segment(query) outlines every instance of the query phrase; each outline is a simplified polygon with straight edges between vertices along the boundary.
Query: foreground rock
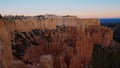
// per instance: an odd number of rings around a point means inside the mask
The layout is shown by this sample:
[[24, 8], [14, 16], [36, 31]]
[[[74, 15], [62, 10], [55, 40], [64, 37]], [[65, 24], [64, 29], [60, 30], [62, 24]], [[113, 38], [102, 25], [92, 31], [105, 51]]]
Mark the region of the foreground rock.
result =
[[42, 55], [39, 60], [39, 67], [42, 68], [54, 68], [53, 65], [53, 60], [51, 55]]
[[11, 65], [9, 65], [9, 68], [27, 68], [25, 64], [21, 61], [13, 61]]

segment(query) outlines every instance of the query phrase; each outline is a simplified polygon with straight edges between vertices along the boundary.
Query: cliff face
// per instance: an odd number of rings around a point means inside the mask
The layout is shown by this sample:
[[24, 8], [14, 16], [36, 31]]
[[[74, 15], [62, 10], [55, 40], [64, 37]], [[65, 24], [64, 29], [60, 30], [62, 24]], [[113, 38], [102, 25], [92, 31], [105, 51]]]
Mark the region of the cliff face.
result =
[[6, 27], [7, 27], [9, 31], [11, 31], [12, 34], [15, 30], [22, 32], [29, 31], [32, 29], [45, 29], [43, 28], [51, 29], [55, 29], [56, 27], [56, 25], [62, 25], [69, 26], [80, 27], [84, 28], [90, 25], [96, 25], [94, 26], [99, 25], [100, 25], [99, 19], [82, 19], [72, 16], [39, 16], [41, 17], [37, 16], [39, 17], [29, 17], [23, 18], [25, 17], [21, 18], [15, 18], [9, 17], [11, 18], [0, 19], [1, 24], [3, 23], [5, 24], [1, 26]]
[[[45, 17], [44, 19], [32, 18], [31, 17], [26, 19], [0, 19], [0, 41], [1, 41], [3, 45], [2, 45], [6, 50], [3, 56], [5, 58], [4, 60], [7, 67], [13, 60], [21, 60], [25, 62], [25, 64], [29, 64], [34, 65], [39, 67], [40, 63], [41, 64], [44, 66], [42, 67], [48, 68], [48, 66], [51, 66], [51, 68], [83, 68], [87, 66], [91, 66], [89, 64], [92, 58], [93, 48], [96, 43], [101, 45], [103, 47], [109, 47], [112, 40], [113, 34], [113, 30], [110, 29], [105, 27], [100, 26], [99, 21], [98, 19], [79, 19], [75, 17], [71, 17], [65, 16], [67, 17], [62, 17], [58, 18], [54, 17]], [[45, 58], [45, 60], [42, 60], [41, 61], [41, 57], [44, 55], [48, 55], [48, 54], [50, 55], [46, 57], [50, 57], [49, 59], [50, 59], [49, 63], [44, 65], [43, 64], [48, 62], [46, 60], [48, 58]], [[61, 23], [65, 25], [63, 26], [56, 26], [59, 22], [63, 22]], [[72, 23], [72, 25], [68, 24], [71, 23]], [[45, 28], [49, 28], [50, 29], [45, 29]]]
[[[65, 67], [71, 68], [75, 68], [73, 67], [79, 68], [83, 68], [83, 67], [88, 65], [92, 57], [93, 49], [93, 44], [97, 43], [102, 45], [102, 47], [109, 47], [110, 44], [112, 40], [112, 30], [99, 26], [89, 26], [91, 27], [87, 28], [84, 30], [79, 29], [75, 27], [65, 27], [64, 30], [61, 30], [61, 28], [54, 31], [48, 30], [40, 31], [42, 30], [35, 30], [27, 32], [26, 31], [27, 35], [23, 35], [25, 34], [21, 32], [18, 32], [18, 34], [15, 34], [15, 38], [13, 40], [18, 42], [12, 42], [17, 45], [13, 45], [13, 50], [16, 50], [13, 54], [16, 58], [21, 59], [27, 63], [31, 63], [36, 65], [40, 63], [39, 58], [43, 55], [49, 54], [52, 55], [53, 65], [56, 68], [67, 68]], [[105, 40], [102, 39], [109, 39], [109, 42]], [[17, 47], [21, 47], [21, 49], [16, 49], [14, 48], [19, 48]], [[23, 42], [23, 40], [26, 40], [26, 42]], [[22, 35], [18, 37], [17, 37], [18, 35]], [[106, 42], [107, 42], [107, 44], [103, 44]], [[107, 30], [107, 35], [106, 33]], [[32, 40], [34, 39], [35, 41]], [[96, 38], [97, 36], [97, 40]], [[19, 39], [16, 39], [17, 38]], [[24, 43], [26, 44], [23, 44]]]
[[11, 41], [11, 39], [8, 29], [5, 25], [4, 21], [2, 19], [0, 22], [0, 63], [4, 64], [5, 66], [4, 67], [8, 66], [12, 61], [13, 60], [12, 56], [12, 52], [11, 45], [10, 46], [11, 42], [10, 39]]

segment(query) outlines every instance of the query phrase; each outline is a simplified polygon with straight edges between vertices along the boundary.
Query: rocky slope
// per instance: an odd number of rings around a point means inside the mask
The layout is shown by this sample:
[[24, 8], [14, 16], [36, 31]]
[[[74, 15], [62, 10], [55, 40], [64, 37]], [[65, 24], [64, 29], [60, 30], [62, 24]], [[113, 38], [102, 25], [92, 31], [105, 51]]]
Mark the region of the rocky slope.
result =
[[[20, 66], [23, 65], [23, 67], [34, 68], [109, 68], [115, 58], [113, 57], [119, 57], [119, 55], [116, 55], [116, 50], [118, 54], [119, 52], [119, 44], [113, 41], [113, 30], [109, 28], [101, 26], [98, 19], [79, 19], [74, 16], [66, 16], [60, 17], [52, 16], [44, 16], [30, 17], [18, 16], [14, 17], [8, 16], [10, 17], [1, 17], [0, 22], [0, 40], [1, 42], [0, 47], [1, 45], [3, 51], [1, 53], [0, 51], [1, 56], [0, 57], [5, 59], [0, 61], [1, 63], [5, 63], [2, 65], [8, 67], [13, 67], [15, 68], [20, 65]], [[119, 60], [113, 64], [114, 67], [114, 64], [118, 65]], [[108, 60], [111, 55], [112, 55], [111, 59], [109, 62]], [[65, 24], [59, 25], [55, 25], [57, 24], [61, 24], [61, 22]], [[68, 23], [73, 23], [71, 24], [75, 26], [72, 26]], [[114, 54], [115, 53], [115, 56], [111, 54], [113, 53]], [[15, 63], [18, 66], [14, 66]]]
[[[89, 64], [92, 58], [93, 48], [95, 43], [97, 43], [101, 45], [101, 47], [109, 47], [112, 40], [112, 30], [108, 29], [108, 28], [92, 26], [89, 27], [84, 30], [81, 30], [75, 27], [69, 27], [61, 26], [54, 30], [38, 30], [38, 29], [27, 32], [17, 32], [13, 33], [15, 34], [14, 40], [13, 38], [12, 43], [13, 55], [15, 56], [14, 60], [21, 60], [25, 62], [25, 64], [28, 64], [37, 65], [41, 64], [39, 59], [42, 55], [46, 55], [50, 54], [52, 56], [52, 60], [53, 64], [52, 66], [55, 68], [82, 68], [91, 66]], [[107, 42], [106, 40], [107, 38]], [[47, 64], [46, 62], [45, 64]]]

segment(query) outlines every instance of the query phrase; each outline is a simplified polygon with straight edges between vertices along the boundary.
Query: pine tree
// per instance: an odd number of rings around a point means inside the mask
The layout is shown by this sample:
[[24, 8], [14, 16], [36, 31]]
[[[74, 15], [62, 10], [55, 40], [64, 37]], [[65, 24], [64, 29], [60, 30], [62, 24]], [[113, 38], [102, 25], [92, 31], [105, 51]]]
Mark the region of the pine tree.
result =
[[0, 18], [1, 20], [2, 16], [0, 13]]

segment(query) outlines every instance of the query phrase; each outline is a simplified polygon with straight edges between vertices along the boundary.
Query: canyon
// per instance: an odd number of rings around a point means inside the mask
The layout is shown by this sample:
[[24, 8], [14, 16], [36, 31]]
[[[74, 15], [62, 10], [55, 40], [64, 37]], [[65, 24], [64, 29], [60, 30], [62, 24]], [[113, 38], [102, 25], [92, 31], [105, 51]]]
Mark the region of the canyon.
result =
[[[102, 64], [98, 62], [103, 58], [106, 60], [108, 58], [104, 58], [105, 55], [107, 56], [110, 55], [105, 53], [109, 50], [111, 55], [111, 50], [112, 48], [113, 53], [117, 46], [118, 48], [118, 54], [119, 52], [119, 43], [114, 41], [113, 39], [113, 35], [114, 31], [110, 28], [103, 26], [100, 25], [100, 23], [99, 19], [83, 19], [79, 18], [76, 16], [71, 16], [67, 15], [67, 16], [47, 15], [39, 15], [37, 16], [8, 16], [0, 17], [0, 66], [4, 66], [1, 68], [10, 68], [8, 67], [14, 68], [18, 68], [19, 66], [23, 66], [23, 68], [109, 68], [109, 66], [100, 65], [98, 64]], [[101, 57], [101, 58], [98, 57], [102, 56]]]

